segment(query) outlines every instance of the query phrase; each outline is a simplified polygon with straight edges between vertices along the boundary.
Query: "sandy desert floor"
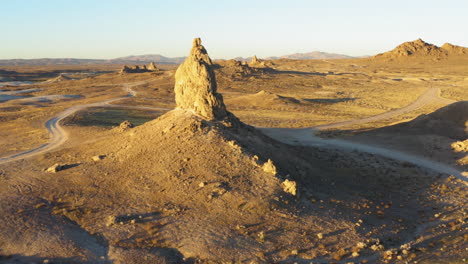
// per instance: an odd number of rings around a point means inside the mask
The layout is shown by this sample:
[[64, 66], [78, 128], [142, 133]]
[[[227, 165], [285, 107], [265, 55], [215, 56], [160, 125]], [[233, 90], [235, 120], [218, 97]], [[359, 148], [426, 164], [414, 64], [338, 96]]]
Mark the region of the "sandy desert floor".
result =
[[[467, 173], [468, 169], [468, 82], [466, 60], [453, 60], [430, 63], [419, 61], [408, 63], [386, 62], [370, 59], [348, 59], [344, 60], [267, 60], [264, 66], [256, 68], [245, 67], [231, 61], [217, 61], [216, 74], [219, 91], [223, 96], [228, 110], [249, 126], [210, 124], [174, 111], [174, 66], [163, 67], [162, 72], [119, 74], [116, 66], [92, 66], [4, 67], [10, 78], [19, 81], [34, 81], [32, 85], [0, 87], [0, 262], [13, 263], [292, 263], [461, 263], [468, 261]], [[280, 181], [269, 174], [273, 171], [283, 182], [292, 177], [298, 185], [298, 195], [282, 194]], [[46, 82], [62, 72], [68, 72], [73, 79]], [[63, 170], [53, 174], [44, 170], [55, 164], [61, 164]], [[125, 119], [135, 124], [135, 129], [118, 127]], [[380, 148], [380, 152], [372, 152], [369, 148]]]

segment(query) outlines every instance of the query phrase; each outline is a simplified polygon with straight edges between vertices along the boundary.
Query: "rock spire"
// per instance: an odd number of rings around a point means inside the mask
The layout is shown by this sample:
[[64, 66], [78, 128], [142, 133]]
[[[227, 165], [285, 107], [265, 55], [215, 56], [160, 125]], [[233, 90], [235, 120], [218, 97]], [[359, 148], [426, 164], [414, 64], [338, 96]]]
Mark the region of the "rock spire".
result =
[[205, 49], [201, 44], [201, 38], [194, 38], [193, 45], [190, 54], [177, 70], [175, 76], [175, 99], [178, 108], [192, 111], [197, 115], [207, 120], [218, 120], [227, 117], [227, 112], [223, 100], [222, 95], [217, 93], [217, 86], [215, 74], [212, 68], [212, 62]]

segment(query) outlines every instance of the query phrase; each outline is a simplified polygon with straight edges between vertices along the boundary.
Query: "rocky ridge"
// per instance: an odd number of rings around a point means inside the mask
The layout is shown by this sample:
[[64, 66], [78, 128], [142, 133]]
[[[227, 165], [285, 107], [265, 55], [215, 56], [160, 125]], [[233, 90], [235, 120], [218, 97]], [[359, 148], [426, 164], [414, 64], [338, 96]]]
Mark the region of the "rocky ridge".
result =
[[399, 45], [394, 49], [390, 51], [376, 55], [371, 58], [376, 59], [380, 59], [395, 60], [409, 58], [429, 58], [434, 60], [438, 60], [445, 59], [452, 56], [468, 54], [468, 48], [466, 48], [446, 43], [440, 47], [426, 42], [421, 39], [416, 39], [418, 40], [406, 42]]
[[131, 73], [138, 73], [151, 72], [155, 72], [159, 71], [159, 70], [153, 61], [148, 66], [144, 65], [143, 65], [140, 67], [139, 65], [135, 65], [132, 67], [130, 67], [126, 65], [123, 66], [120, 71], [120, 74]]

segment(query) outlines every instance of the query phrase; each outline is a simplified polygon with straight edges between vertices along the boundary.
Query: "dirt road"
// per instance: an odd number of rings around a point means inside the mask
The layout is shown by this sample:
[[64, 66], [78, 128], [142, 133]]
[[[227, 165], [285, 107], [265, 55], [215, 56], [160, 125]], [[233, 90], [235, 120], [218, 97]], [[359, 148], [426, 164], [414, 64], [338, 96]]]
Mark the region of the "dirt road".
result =
[[68, 134], [64, 128], [60, 125], [60, 121], [73, 114], [81, 110], [92, 107], [117, 107], [109, 104], [117, 101], [127, 98], [136, 96], [137, 93], [132, 89], [132, 87], [144, 84], [149, 81], [141, 81], [139, 82], [131, 83], [127, 83], [123, 84], [123, 89], [129, 93], [126, 96], [117, 98], [95, 103], [74, 106], [69, 108], [62, 112], [57, 116], [52, 118], [45, 123], [45, 125], [50, 134], [51, 141], [36, 148], [26, 151], [8, 156], [0, 158], [0, 164], [4, 164], [13, 161], [31, 157], [36, 155], [50, 151], [58, 147], [64, 143], [68, 138]]
[[414, 155], [390, 149], [337, 139], [325, 139], [315, 136], [315, 132], [322, 130], [366, 123], [384, 120], [413, 111], [428, 104], [436, 102], [448, 104], [456, 102], [456, 101], [440, 97], [440, 90], [436, 87], [431, 87], [415, 101], [405, 107], [369, 117], [330, 124], [300, 129], [270, 128], [262, 128], [263, 132], [273, 138], [284, 143], [295, 145], [304, 145], [328, 148], [334, 148], [359, 151], [390, 158], [396, 160], [408, 162], [416, 165], [422, 167], [445, 174], [449, 174], [468, 182], [468, 177], [462, 172], [454, 167]]
[[438, 102], [448, 104], [456, 102], [456, 101], [440, 97], [440, 89], [436, 87], [431, 87], [423, 94], [419, 97], [412, 103], [402, 108], [397, 109], [386, 112], [381, 114], [360, 119], [356, 119], [347, 121], [330, 124], [323, 125], [312, 127], [317, 130], [322, 130], [341, 127], [361, 124], [378, 121], [384, 120], [413, 111], [421, 107], [434, 102]]
[[451, 175], [468, 182], [468, 177], [464, 176], [462, 172], [454, 167], [421, 157], [414, 155], [398, 151], [380, 147], [347, 141], [339, 139], [325, 139], [314, 135], [315, 130], [310, 128], [300, 129], [276, 128], [262, 128], [261, 130], [266, 134], [275, 139], [281, 142], [292, 145], [301, 145], [318, 147], [323, 148], [332, 148], [343, 149], [349, 151], [354, 151], [364, 152], [389, 158], [400, 161], [411, 163], [415, 165], [441, 173]]

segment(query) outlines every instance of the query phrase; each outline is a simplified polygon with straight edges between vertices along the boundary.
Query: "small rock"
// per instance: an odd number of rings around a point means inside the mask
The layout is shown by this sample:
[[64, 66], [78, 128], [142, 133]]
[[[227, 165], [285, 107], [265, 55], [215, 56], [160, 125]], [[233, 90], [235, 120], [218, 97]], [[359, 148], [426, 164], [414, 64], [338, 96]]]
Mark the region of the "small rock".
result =
[[356, 246], [361, 249], [365, 248], [366, 246], [366, 244], [362, 242], [358, 242]]
[[198, 186], [201, 187], [203, 187], [207, 184], [204, 182], [200, 182]]
[[297, 193], [297, 188], [296, 183], [297, 182], [286, 179], [282, 184], [283, 188], [284, 191], [291, 194], [295, 196]]
[[92, 159], [94, 161], [98, 161], [102, 160], [107, 156], [105, 155], [95, 155], [97, 156], [93, 156]]
[[323, 233], [318, 233], [317, 235], [318, 239], [323, 239]]
[[62, 170], [64, 166], [57, 163], [55, 164], [45, 170], [48, 172], [55, 173]]
[[108, 216], [106, 220], [106, 226], [108, 227], [115, 224], [116, 222], [115, 223], [116, 217], [114, 216]]
[[278, 174], [277, 173], [277, 169], [273, 162], [272, 163], [272, 159], [271, 161], [269, 158], [267, 162], [263, 164], [263, 170], [268, 173], [270, 173], [274, 175]]
[[134, 126], [130, 121], [126, 120], [124, 121], [119, 125], [119, 129], [122, 131], [124, 131], [134, 127]]

